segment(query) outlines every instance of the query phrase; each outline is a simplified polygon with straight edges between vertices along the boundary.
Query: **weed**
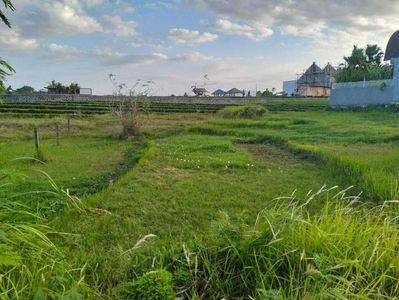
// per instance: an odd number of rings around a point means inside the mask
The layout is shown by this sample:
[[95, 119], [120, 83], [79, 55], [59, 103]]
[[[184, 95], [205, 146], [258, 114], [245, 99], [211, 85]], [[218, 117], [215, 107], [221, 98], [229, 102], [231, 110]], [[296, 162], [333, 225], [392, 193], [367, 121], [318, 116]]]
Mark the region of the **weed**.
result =
[[222, 118], [230, 118], [228, 119], [243, 118], [250, 119], [254, 118], [258, 118], [262, 116], [268, 111], [265, 107], [258, 105], [247, 105], [243, 106], [228, 106], [219, 111], [218, 110], [218, 115]]
[[37, 147], [35, 153], [34, 158], [40, 162], [44, 163], [45, 162], [47, 161], [47, 156], [45, 154], [44, 148], [41, 146]]
[[123, 299], [140, 299], [151, 300], [160, 299], [171, 300], [175, 299], [174, 294], [172, 282], [172, 274], [167, 271], [162, 269], [158, 269], [144, 274], [130, 283], [125, 283], [122, 288], [122, 295]]

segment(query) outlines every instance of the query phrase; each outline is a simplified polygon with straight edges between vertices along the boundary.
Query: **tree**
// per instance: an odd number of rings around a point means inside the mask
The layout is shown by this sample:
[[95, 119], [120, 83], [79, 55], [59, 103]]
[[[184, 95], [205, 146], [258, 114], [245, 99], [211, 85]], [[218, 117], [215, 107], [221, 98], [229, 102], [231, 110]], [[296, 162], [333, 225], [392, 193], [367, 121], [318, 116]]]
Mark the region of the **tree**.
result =
[[[15, 73], [15, 70], [5, 61], [0, 58], [0, 80], [1, 86], [4, 86], [5, 76], [8, 76], [12, 74], [10, 73]], [[0, 18], [5, 25], [11, 29], [11, 25], [9, 21], [4, 14], [2, 10], [0, 10]], [[10, 0], [2, 0], [4, 4], [6, 9], [10, 9], [12, 11], [16, 10]]]
[[355, 45], [354, 44], [353, 49], [351, 55], [347, 57], [348, 56], [344, 56], [343, 58], [347, 64], [347, 67], [350, 68], [365, 67], [366, 57], [364, 53], [364, 49], [363, 48], [359, 48]]
[[[10, 28], [11, 28], [11, 25], [9, 21], [6, 17], [2, 11], [1, 9], [0, 11], [0, 17], [4, 24]], [[13, 5], [10, 0], [2, 0], [4, 4], [6, 9], [8, 8], [9, 9], [12, 11], [15, 11], [15, 7]]]
[[29, 86], [26, 86], [26, 85], [22, 87], [15, 90], [15, 93], [18, 94], [31, 94], [35, 93], [35, 89], [33, 87]]
[[[0, 80], [0, 96], [2, 94], [6, 94], [6, 88], [3, 82]], [[1, 104], [1, 100], [0, 102]]]
[[354, 46], [352, 52], [350, 56], [344, 56], [344, 59], [347, 64], [347, 67], [352, 68], [366, 68], [370, 66], [375, 66], [375, 65], [379, 66], [384, 53], [378, 45], [372, 45], [368, 44], [366, 48], [367, 49], [359, 48], [355, 45]]
[[50, 81], [52, 82], [47, 82], [47, 88], [53, 90], [51, 91], [57, 94], [79, 94], [80, 92], [80, 85], [76, 83], [72, 83], [68, 86], [65, 86], [61, 83], [54, 80]]
[[367, 45], [366, 49], [359, 48], [355, 45], [350, 56], [344, 56], [343, 58], [346, 63], [343, 68], [340, 69], [333, 75], [337, 83], [342, 82], [347, 82], [368, 80], [379, 80], [392, 79], [393, 75], [393, 66], [388, 64], [380, 64], [384, 53], [378, 45]]
[[71, 94], [79, 94], [80, 92], [80, 85], [76, 83], [71, 83], [68, 88], [68, 93]]
[[367, 45], [365, 52], [365, 54], [367, 58], [367, 62], [371, 65], [377, 65], [377, 66], [381, 65], [381, 61], [384, 54], [384, 53], [378, 45], [374, 44], [376, 45]]
[[273, 95], [273, 91], [272, 93], [267, 87], [265, 91], [261, 93], [261, 97], [269, 97]]

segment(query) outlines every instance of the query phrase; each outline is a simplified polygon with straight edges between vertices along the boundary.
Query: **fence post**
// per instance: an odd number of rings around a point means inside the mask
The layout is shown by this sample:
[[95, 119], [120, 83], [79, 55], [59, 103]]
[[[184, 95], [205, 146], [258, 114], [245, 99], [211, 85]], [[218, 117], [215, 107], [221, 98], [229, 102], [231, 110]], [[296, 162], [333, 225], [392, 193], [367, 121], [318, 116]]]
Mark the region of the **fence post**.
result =
[[60, 145], [59, 130], [58, 122], [55, 123], [56, 137], [57, 144], [58, 146]]
[[39, 135], [37, 127], [34, 128], [34, 132], [35, 146], [36, 150], [38, 150], [40, 145], [39, 144]]

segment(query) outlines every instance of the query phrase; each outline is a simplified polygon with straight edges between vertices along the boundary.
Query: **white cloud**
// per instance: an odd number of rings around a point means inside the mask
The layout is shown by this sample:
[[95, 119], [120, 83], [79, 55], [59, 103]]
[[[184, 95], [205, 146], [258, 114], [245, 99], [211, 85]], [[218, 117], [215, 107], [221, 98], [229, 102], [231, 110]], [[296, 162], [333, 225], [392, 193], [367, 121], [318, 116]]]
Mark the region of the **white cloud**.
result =
[[159, 51], [164, 49], [165, 48], [164, 46], [160, 44], [156, 44], [141, 42], [132, 42], [131, 45], [134, 48], [142, 48], [146, 47], [155, 49]]
[[22, 38], [16, 26], [11, 29], [4, 27], [0, 27], [0, 46], [2, 54], [7, 53], [17, 53], [19, 52], [35, 50], [38, 46], [36, 39], [30, 38]]
[[84, 4], [90, 7], [98, 6], [104, 3], [106, 1], [102, 0], [81, 0]]
[[204, 32], [202, 35], [199, 31], [195, 30], [190, 30], [184, 29], [174, 28], [169, 30], [167, 38], [172, 42], [178, 44], [184, 44], [186, 43], [190, 44], [197, 43], [212, 42], [218, 38], [218, 35], [207, 32]]
[[157, 2], [151, 3], [147, 3], [144, 5], [146, 8], [155, 9], [162, 8], [160, 9], [165, 8], [169, 9], [170, 8], [174, 8], [175, 6], [171, 3], [159, 1]]
[[150, 65], [163, 60], [167, 60], [168, 56], [160, 53], [138, 54], [122, 54], [117, 52], [113, 52], [108, 49], [102, 50], [96, 49], [92, 51], [92, 55], [93, 54], [104, 59], [103, 61], [103, 65], [110, 66], [131, 66]]
[[93, 18], [87, 15], [85, 11], [82, 8], [80, 3], [75, 0], [65, 0], [65, 3], [57, 2], [47, 2], [43, 3], [35, 9], [30, 11], [20, 20], [21, 24], [21, 29], [24, 36], [31, 37], [36, 37], [67, 36], [79, 33], [88, 34], [103, 31], [103, 27]]
[[213, 58], [202, 54], [199, 52], [192, 52], [194, 53], [182, 54], [177, 54], [174, 59], [175, 60], [187, 62], [192, 62], [209, 60]]
[[[240, 20], [248, 23], [249, 27], [258, 27], [273, 28], [275, 32], [280, 30], [285, 34], [292, 34], [298, 36], [317, 38], [321, 36], [325, 27], [333, 27], [344, 28], [353, 32], [357, 35], [370, 33], [393, 32], [397, 26], [396, 17], [399, 13], [399, 2], [394, 0], [386, 1], [377, 6], [375, 0], [355, 0], [351, 1], [343, 0], [299, 0], [250, 0], [246, 1], [238, 0], [229, 0], [227, 5], [226, 1], [214, 0], [185, 0], [183, 1], [194, 7], [203, 9], [222, 17], [227, 20]], [[230, 26], [230, 33], [235, 29], [238, 33], [240, 28], [236, 26]], [[212, 25], [221, 28], [228, 27], [215, 23]], [[243, 33], [248, 32], [248, 28], [244, 27]]]
[[101, 18], [111, 26], [104, 31], [107, 33], [112, 33], [120, 37], [125, 37], [134, 36], [138, 35], [135, 28], [137, 27], [137, 22], [133, 21], [123, 21], [120, 16], [113, 16], [105, 15]]
[[246, 24], [242, 25], [230, 21], [225, 19], [219, 19], [214, 23], [210, 23], [207, 21], [201, 19], [200, 24], [208, 28], [222, 32], [229, 35], [236, 35], [245, 36], [251, 39], [256, 40], [261, 40], [272, 35], [273, 34], [273, 30], [269, 28], [265, 27], [252, 27]]
[[313, 27], [304, 27], [292, 25], [287, 25], [280, 27], [280, 30], [282, 34], [297, 36], [307, 37], [316, 38], [324, 37], [325, 33], [322, 31], [326, 29], [326, 28], [327, 27], [322, 24], [315, 24], [315, 26]]
[[92, 52], [93, 55], [105, 58], [118, 58], [123, 56], [123, 54], [116, 52], [111, 51], [113, 50], [107, 49], [102, 50], [98, 49], [94, 49]]
[[75, 55], [84, 53], [85, 52], [73, 47], [65, 45], [60, 45], [53, 43], [52, 43], [46, 46], [48, 50], [55, 53], [67, 56]]

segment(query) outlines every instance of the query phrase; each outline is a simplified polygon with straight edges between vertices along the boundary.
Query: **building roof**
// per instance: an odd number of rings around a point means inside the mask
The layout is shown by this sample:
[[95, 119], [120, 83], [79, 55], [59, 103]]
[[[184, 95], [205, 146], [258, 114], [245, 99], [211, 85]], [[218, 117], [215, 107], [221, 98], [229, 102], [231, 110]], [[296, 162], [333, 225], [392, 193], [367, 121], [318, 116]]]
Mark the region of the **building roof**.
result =
[[329, 75], [335, 74], [338, 71], [328, 62], [326, 66], [323, 70]]
[[299, 85], [303, 85], [317, 87], [330, 87], [331, 83], [330, 79], [330, 75], [325, 71], [327, 70], [323, 70], [313, 62], [311, 66], [306, 70], [298, 80], [297, 83]]
[[193, 91], [200, 92], [209, 92], [204, 88], [199, 88], [195, 87], [193, 90]]
[[388, 42], [385, 53], [384, 60], [389, 60], [393, 58], [399, 57], [399, 30], [398, 30], [391, 36]]
[[225, 93], [223, 90], [219, 89], [215, 91], [211, 94], [214, 95], [224, 95]]
[[231, 89], [225, 93], [230, 94], [235, 93], [233, 94], [238, 93], [242, 93], [242, 90], [240, 90], [236, 88], [233, 88]]

